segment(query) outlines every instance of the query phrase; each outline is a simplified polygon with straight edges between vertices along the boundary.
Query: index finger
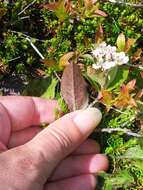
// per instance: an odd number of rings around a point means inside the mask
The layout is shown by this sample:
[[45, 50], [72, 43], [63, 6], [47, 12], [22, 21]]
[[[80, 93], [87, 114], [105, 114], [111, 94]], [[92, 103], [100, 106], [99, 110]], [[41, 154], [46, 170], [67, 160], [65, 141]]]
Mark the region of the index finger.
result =
[[39, 125], [42, 123], [50, 123], [54, 121], [55, 119], [55, 117], [54, 110], [59, 107], [58, 106], [57, 101], [53, 100], [48, 100], [40, 98], [33, 97], [13, 96], [5, 96], [0, 97], [0, 102], [1, 106], [3, 106], [4, 111], [3, 115], [7, 115], [7, 117], [5, 117], [9, 119], [9, 121], [3, 120], [3, 123], [0, 124], [4, 127], [8, 127], [6, 126], [10, 121], [11, 125], [11, 130], [14, 131], [22, 130], [23, 129], [33, 125]]

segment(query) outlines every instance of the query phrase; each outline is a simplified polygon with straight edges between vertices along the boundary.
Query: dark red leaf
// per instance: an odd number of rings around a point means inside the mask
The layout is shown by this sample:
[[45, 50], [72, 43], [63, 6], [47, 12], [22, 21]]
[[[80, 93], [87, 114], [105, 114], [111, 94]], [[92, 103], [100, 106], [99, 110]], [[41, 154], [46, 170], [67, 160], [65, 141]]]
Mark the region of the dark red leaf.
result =
[[105, 12], [98, 9], [98, 10], [95, 11], [95, 13], [97, 16], [101, 16], [106, 17], [108, 16]]
[[88, 103], [88, 99], [87, 86], [79, 68], [79, 66], [73, 63], [72, 63], [67, 66], [66, 67], [63, 74], [61, 84], [61, 92], [64, 99], [66, 103], [67, 104], [70, 111], [73, 111], [87, 107]]

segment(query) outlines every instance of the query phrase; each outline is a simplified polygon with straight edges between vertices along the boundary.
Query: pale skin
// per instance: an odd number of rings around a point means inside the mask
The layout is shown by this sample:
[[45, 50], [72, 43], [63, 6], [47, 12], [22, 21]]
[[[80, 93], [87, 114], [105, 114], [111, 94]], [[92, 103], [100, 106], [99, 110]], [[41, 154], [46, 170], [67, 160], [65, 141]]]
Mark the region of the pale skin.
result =
[[[0, 169], [0, 188], [3, 190], [74, 190], [72, 189], [81, 190], [94, 190], [96, 185], [96, 175], [99, 171], [108, 169], [108, 160], [106, 156], [99, 153], [100, 152], [100, 148], [97, 142], [88, 138], [99, 122], [101, 118], [99, 111], [92, 109], [84, 111], [78, 111], [68, 114], [61, 118], [55, 121], [54, 109], [58, 106], [56, 101], [48, 101], [40, 98], [22, 97], [1, 97], [0, 100]], [[49, 127], [43, 130], [39, 127], [41, 123], [49, 123]]]

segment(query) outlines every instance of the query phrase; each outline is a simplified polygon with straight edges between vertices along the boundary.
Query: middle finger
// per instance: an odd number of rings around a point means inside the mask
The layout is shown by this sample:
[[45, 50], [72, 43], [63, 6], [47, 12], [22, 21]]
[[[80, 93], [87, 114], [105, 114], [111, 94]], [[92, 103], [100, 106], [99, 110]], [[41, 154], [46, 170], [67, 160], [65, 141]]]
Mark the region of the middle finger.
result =
[[107, 170], [108, 166], [108, 161], [106, 156], [101, 154], [90, 154], [90, 155], [72, 156], [68, 157], [60, 163], [60, 164], [56, 169], [52, 176], [51, 175], [50, 181], [62, 180], [63, 179], [77, 176], [85, 174], [95, 174], [99, 172], [99, 171], [103, 171]]

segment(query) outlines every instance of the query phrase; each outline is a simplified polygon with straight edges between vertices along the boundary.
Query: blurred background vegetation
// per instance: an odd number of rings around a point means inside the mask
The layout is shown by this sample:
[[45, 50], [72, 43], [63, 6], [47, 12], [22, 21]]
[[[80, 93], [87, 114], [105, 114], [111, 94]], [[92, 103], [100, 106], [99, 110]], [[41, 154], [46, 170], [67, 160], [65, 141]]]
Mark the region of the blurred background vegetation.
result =
[[[0, 3], [0, 67], [1, 77], [9, 72], [24, 73], [30, 73], [38, 68], [45, 70], [45, 65], [40, 61], [41, 59], [37, 53], [33, 49], [25, 37], [29, 37], [33, 43], [34, 43], [45, 58], [59, 60], [61, 56], [70, 51], [86, 52], [95, 42], [96, 33], [100, 25], [102, 25], [104, 32], [104, 38], [107, 43], [115, 44], [118, 35], [122, 32], [124, 32], [125, 36], [130, 38], [134, 38], [138, 41], [137, 45], [141, 47], [143, 42], [143, 8], [137, 8], [133, 6], [128, 6], [123, 3], [121, 4], [117, 4], [102, 0], [98, 1], [98, 7], [107, 14], [106, 18], [98, 15], [89, 17], [83, 14], [73, 16], [73, 13], [67, 16], [62, 20], [50, 11], [42, 7], [43, 4], [46, 4], [51, 1], [38, 0], [32, 1], [26, 0], [20, 1], [22, 0], [1, 0]], [[139, 1], [128, 1], [131, 3], [139, 3]], [[76, 4], [78, 2], [72, 1]]]

